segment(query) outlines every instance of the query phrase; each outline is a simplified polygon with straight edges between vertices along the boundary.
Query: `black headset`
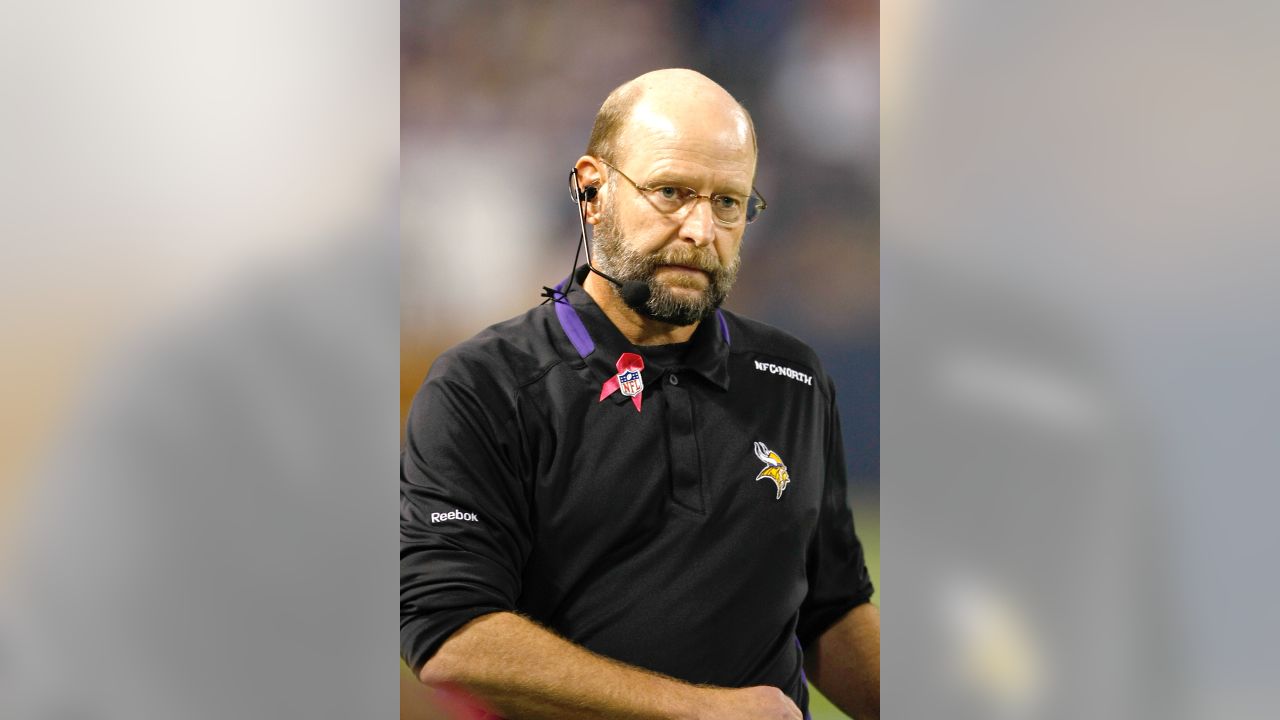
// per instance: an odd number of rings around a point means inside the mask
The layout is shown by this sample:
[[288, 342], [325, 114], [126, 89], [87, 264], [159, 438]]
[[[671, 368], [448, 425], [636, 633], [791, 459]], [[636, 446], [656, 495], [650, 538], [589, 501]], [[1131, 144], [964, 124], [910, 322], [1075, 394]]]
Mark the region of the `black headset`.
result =
[[585, 250], [588, 269], [617, 286], [624, 301], [634, 309], [643, 310], [650, 296], [651, 292], [647, 283], [635, 280], [622, 282], [606, 274], [595, 267], [592, 259], [586, 232], [586, 203], [594, 202], [600, 189], [594, 185], [583, 188], [579, 182], [579, 178], [576, 167], [570, 170], [571, 199], [579, 205], [579, 215], [581, 232], [580, 243], [575, 253], [574, 265], [562, 291], [544, 287], [542, 295], [548, 301], [563, 302], [574, 281], [580, 254]]
[[593, 202], [598, 193], [598, 187], [594, 185], [589, 186], [584, 190], [578, 182], [578, 177], [576, 168], [572, 168], [570, 172], [571, 186], [572, 184], [571, 197], [577, 202]]

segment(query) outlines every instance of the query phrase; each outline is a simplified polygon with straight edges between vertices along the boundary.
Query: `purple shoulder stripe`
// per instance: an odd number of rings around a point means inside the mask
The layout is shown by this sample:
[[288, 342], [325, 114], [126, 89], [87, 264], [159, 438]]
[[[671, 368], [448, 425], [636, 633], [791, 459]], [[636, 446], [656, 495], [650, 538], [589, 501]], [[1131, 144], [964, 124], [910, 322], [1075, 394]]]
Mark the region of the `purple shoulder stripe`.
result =
[[[553, 299], [557, 318], [563, 330], [581, 357], [585, 358], [594, 351], [595, 346], [580, 317], [576, 311], [568, 301], [567, 297], [562, 294], [559, 299]], [[568, 280], [567, 278], [555, 288], [562, 292]]]
[[721, 310], [717, 309], [716, 311], [716, 315], [718, 319], [722, 334], [726, 343], [727, 344], [731, 344], [729, 331], [726, 319]]

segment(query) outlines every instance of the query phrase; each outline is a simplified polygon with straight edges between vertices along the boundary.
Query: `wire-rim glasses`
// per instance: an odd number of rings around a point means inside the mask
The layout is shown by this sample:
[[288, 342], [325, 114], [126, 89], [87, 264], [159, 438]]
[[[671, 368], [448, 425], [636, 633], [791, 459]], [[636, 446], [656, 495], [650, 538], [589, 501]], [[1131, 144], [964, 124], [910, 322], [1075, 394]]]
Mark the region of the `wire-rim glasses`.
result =
[[674, 216], [679, 214], [699, 199], [705, 198], [709, 200], [713, 216], [720, 225], [735, 226], [743, 222], [749, 224], [755, 221], [767, 206], [767, 202], [753, 185], [752, 195], [745, 197], [725, 193], [701, 194], [688, 187], [663, 183], [656, 186], [641, 186], [616, 167], [607, 161], [599, 159], [607, 166], [616, 172], [626, 180], [661, 213]]

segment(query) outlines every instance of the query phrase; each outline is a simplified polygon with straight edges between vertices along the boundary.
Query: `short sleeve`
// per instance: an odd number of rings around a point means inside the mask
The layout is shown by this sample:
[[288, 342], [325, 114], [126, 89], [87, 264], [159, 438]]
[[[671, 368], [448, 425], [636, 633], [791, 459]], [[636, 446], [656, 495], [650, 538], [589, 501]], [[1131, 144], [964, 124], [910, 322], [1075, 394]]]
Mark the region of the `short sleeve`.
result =
[[529, 502], [522, 476], [522, 447], [519, 420], [512, 397], [482, 360], [445, 354], [436, 363], [411, 406], [401, 458], [401, 538], [400, 571], [401, 653], [416, 673], [457, 629], [476, 617], [493, 612], [514, 610], [521, 588], [521, 572], [530, 550]]
[[807, 562], [808, 591], [800, 609], [796, 633], [803, 647], [807, 647], [854, 607], [870, 601], [874, 589], [865, 561], [863, 548], [856, 534], [846, 495], [847, 482], [840, 422], [833, 389], [830, 394], [829, 421], [826, 448], [826, 468], [823, 494], [818, 523], [809, 547]]

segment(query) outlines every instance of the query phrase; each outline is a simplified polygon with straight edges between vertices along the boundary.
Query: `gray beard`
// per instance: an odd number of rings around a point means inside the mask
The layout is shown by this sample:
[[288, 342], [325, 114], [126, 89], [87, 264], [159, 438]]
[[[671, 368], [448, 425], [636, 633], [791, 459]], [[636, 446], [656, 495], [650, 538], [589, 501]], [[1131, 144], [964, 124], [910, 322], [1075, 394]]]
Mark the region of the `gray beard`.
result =
[[[597, 224], [593, 236], [594, 261], [599, 268], [622, 283], [633, 281], [644, 282], [650, 289], [650, 298], [639, 312], [652, 319], [677, 326], [688, 326], [698, 323], [712, 315], [726, 299], [736, 280], [740, 265], [740, 255], [727, 267], [722, 267], [714, 251], [709, 248], [698, 249], [687, 245], [669, 247], [659, 252], [647, 255], [634, 251], [625, 241], [612, 220], [613, 215], [606, 207], [605, 218]], [[666, 264], [679, 264], [697, 268], [708, 273], [710, 282], [697, 296], [692, 298], [677, 294], [666, 284], [655, 277], [657, 267]], [[619, 287], [609, 283], [613, 292], [621, 298]]]

